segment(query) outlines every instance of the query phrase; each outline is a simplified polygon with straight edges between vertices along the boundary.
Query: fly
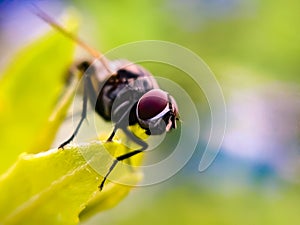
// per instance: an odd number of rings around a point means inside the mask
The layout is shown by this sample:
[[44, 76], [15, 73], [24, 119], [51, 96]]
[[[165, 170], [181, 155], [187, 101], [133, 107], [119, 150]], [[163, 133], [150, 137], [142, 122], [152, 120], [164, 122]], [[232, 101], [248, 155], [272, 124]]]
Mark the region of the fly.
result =
[[74, 139], [87, 115], [87, 102], [89, 101], [94, 108], [95, 112], [105, 120], [113, 122], [114, 126], [113, 130], [107, 140], [108, 142], [112, 142], [117, 130], [122, 130], [128, 138], [140, 146], [140, 148], [116, 157], [103, 179], [99, 187], [101, 191], [107, 178], [118, 162], [129, 158], [146, 150], [148, 145], [145, 141], [139, 138], [129, 130], [129, 126], [137, 124], [149, 135], [159, 135], [176, 128], [176, 122], [179, 118], [178, 108], [175, 100], [170, 94], [160, 89], [156, 81], [150, 72], [140, 66], [124, 60], [110, 61], [104, 57], [101, 53], [92, 48], [76, 36], [66, 30], [61, 26], [52, 18], [36, 6], [33, 6], [33, 13], [57, 30], [75, 42], [89, 53], [102, 64], [101, 66], [85, 61], [79, 64], [77, 68], [84, 76], [83, 102], [82, 109], [81, 118], [72, 135], [58, 147], [62, 149]]

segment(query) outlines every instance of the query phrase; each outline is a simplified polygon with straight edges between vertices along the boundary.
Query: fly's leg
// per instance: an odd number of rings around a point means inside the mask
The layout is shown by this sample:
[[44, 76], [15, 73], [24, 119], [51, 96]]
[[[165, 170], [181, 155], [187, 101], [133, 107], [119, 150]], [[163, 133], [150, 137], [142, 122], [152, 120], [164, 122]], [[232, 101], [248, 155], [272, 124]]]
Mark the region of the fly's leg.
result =
[[107, 140], [106, 142], [112, 142], [118, 128], [116, 127], [118, 126], [115, 126], [111, 134]]
[[119, 156], [114, 160], [111, 166], [106, 174], [103, 179], [99, 187], [100, 191], [103, 189], [104, 185], [105, 182], [109, 175], [115, 167], [119, 161], [120, 161], [131, 158], [131, 157], [140, 153], [146, 150], [148, 146], [148, 144], [136, 136], [126, 127], [120, 127], [124, 132], [132, 141], [141, 146], [141, 148], [137, 150], [132, 151]]
[[[76, 128], [70, 138], [68, 139], [59, 146], [59, 149], [63, 149], [65, 145], [69, 144], [75, 137], [77, 134], [81, 126], [87, 115], [87, 107], [88, 97], [90, 97], [90, 99], [95, 99], [96, 94], [91, 81], [90, 76], [91, 74], [86, 72], [84, 75], [84, 83], [83, 98], [83, 102], [82, 109], [81, 118]], [[84, 62], [77, 67], [84, 72], [84, 70], [83, 65], [87, 63], [85, 62]], [[86, 64], [85, 66], [87, 66]]]

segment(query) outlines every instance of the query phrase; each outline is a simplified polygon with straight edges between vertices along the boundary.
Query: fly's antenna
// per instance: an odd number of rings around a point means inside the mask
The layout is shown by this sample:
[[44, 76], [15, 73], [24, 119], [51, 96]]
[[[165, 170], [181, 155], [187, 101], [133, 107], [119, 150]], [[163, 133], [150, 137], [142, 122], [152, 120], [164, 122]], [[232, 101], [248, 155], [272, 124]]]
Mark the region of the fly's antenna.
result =
[[108, 62], [108, 61], [101, 52], [97, 51], [88, 45], [82, 40], [78, 37], [76, 36], [72, 33], [68, 31], [51, 17], [45, 12], [37, 6], [35, 4], [31, 4], [31, 7], [29, 7], [29, 10], [34, 14], [51, 26], [55, 29], [62, 33], [65, 36], [74, 41], [80, 46], [101, 62], [107, 71], [111, 74], [113, 72], [109, 69]]

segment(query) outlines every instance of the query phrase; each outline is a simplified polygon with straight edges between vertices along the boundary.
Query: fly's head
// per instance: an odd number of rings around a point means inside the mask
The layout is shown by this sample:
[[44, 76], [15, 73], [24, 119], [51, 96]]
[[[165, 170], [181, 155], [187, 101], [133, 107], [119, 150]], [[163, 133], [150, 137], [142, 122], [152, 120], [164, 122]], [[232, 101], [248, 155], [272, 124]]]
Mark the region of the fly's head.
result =
[[171, 131], [172, 129], [176, 129], [176, 120], [179, 120], [179, 116], [178, 107], [173, 97], [166, 92], [159, 89], [153, 89], [143, 95], [139, 100], [137, 104], [136, 111], [136, 115], [138, 122], [142, 128], [146, 129], [146, 133], [149, 134], [156, 135]]

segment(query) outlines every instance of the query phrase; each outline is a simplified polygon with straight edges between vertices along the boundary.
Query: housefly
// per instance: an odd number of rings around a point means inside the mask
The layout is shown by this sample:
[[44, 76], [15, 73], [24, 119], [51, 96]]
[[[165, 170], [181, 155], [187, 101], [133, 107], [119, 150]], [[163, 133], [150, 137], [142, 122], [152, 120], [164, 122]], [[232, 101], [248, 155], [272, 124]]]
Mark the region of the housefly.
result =
[[76, 66], [77, 70], [83, 74], [84, 83], [83, 94], [83, 101], [81, 118], [71, 136], [58, 147], [62, 149], [74, 139], [87, 115], [87, 105], [89, 101], [94, 108], [95, 112], [105, 120], [113, 122], [114, 126], [113, 130], [107, 140], [108, 142], [112, 142], [117, 130], [123, 131], [128, 138], [140, 146], [140, 148], [121, 155], [116, 157], [108, 171], [104, 177], [99, 187], [101, 191], [107, 178], [118, 162], [129, 158], [146, 150], [148, 145], [145, 141], [139, 138], [129, 130], [129, 126], [137, 124], [149, 135], [159, 135], [176, 128], [176, 122], [179, 118], [179, 114], [177, 105], [173, 97], [168, 93], [160, 89], [156, 81], [150, 72], [138, 65], [129, 62], [125, 60], [109, 61], [99, 52], [89, 46], [79, 38], [66, 30], [46, 13], [33, 4], [32, 12], [47, 23], [83, 48], [93, 56], [101, 65], [85, 61]]

